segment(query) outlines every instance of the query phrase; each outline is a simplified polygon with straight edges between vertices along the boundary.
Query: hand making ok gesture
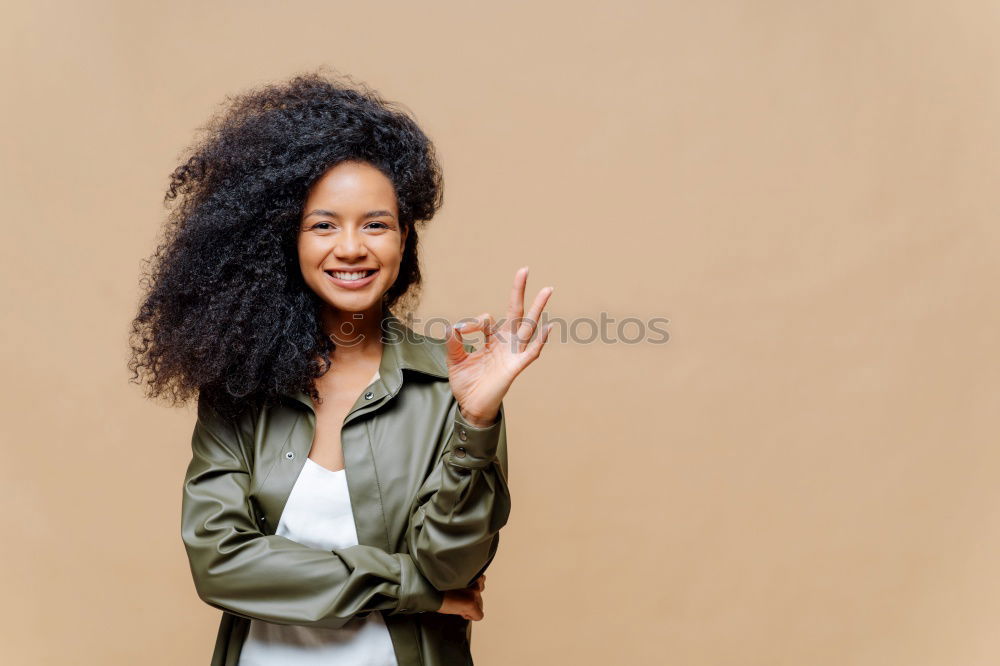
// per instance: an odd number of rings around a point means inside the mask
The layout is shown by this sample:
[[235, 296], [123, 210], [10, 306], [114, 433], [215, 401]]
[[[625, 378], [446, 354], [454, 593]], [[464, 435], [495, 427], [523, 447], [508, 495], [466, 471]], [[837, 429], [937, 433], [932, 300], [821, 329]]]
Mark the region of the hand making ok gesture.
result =
[[[473, 320], [449, 327], [446, 341], [450, 384], [464, 418], [473, 426], [484, 427], [496, 422], [502, 400], [516, 376], [538, 357], [553, 325], [547, 324], [534, 339], [530, 340], [538, 325], [541, 314], [554, 287], [543, 288], [536, 297], [527, 316], [523, 312], [524, 293], [529, 269], [525, 266], [517, 271], [510, 297], [506, 320], [497, 327], [492, 316], [486, 311]], [[470, 353], [464, 350], [462, 334], [482, 330], [485, 340], [480, 348]]]

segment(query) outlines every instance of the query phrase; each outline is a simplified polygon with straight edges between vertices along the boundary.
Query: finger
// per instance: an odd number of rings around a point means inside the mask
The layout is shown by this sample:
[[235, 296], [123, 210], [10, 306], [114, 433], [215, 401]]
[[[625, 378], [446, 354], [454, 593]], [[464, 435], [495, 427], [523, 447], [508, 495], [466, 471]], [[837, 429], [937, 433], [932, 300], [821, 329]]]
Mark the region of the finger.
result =
[[452, 328], [456, 330], [462, 335], [481, 330], [485, 332], [488, 323], [492, 318], [489, 312], [483, 312], [475, 317], [467, 318], [459, 320]]
[[465, 350], [461, 336], [452, 326], [449, 326], [447, 335], [445, 341], [446, 351], [446, 355], [449, 367], [464, 361], [468, 354]]
[[525, 350], [522, 356], [525, 360], [522, 369], [538, 358], [548, 338], [549, 333], [554, 325], [554, 323], [548, 323], [542, 330], [539, 335], [535, 337]]
[[470, 354], [465, 349], [465, 339], [463, 335], [477, 331], [483, 331], [484, 340], [488, 342], [493, 324], [493, 316], [488, 312], [484, 312], [478, 316], [462, 320], [453, 326], [449, 326], [445, 349], [448, 356], [448, 365], [460, 363]]
[[459, 340], [464, 343], [464, 336], [477, 331], [482, 331], [484, 335], [484, 347], [489, 341], [494, 327], [492, 315], [488, 312], [484, 312], [473, 318], [462, 320], [449, 330], [455, 331]]
[[460, 335], [465, 335], [477, 331], [481, 331], [484, 336], [484, 343], [488, 343], [494, 331], [494, 320], [492, 316], [489, 312], [483, 312], [473, 318], [460, 322], [461, 326], [459, 330]]
[[528, 266], [524, 266], [517, 271], [515, 275], [514, 284], [510, 294], [507, 315], [508, 322], [514, 322], [515, 327], [517, 321], [523, 316], [523, 306], [524, 294], [529, 268]]
[[483, 319], [482, 330], [484, 336], [483, 345], [484, 347], [488, 347], [493, 339], [493, 335], [495, 328], [495, 321], [490, 313], [487, 312], [482, 315]]
[[527, 315], [519, 326], [517, 335], [522, 346], [520, 351], [523, 351], [523, 347], [532, 336], [540, 319], [540, 315], [553, 291], [555, 287], [546, 287], [540, 291], [534, 300], [532, 305]]

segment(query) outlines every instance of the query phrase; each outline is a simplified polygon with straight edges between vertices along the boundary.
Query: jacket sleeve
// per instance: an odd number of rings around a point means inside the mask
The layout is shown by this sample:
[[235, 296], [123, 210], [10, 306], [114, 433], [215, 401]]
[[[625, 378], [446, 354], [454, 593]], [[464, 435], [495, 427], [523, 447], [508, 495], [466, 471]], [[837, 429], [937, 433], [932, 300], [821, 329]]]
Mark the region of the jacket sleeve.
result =
[[238, 430], [199, 401], [198, 416], [192, 438], [192, 455], [183, 483], [182, 536], [198, 596], [209, 605], [236, 615], [279, 624], [340, 628], [357, 615], [379, 610], [390, 614], [438, 610], [444, 594], [432, 586], [420, 573], [410, 555], [362, 545], [327, 551], [300, 544], [283, 536], [262, 534], [252, 516], [248, 494], [251, 478], [239, 444]]
[[466, 421], [454, 399], [448, 419], [450, 433], [438, 463], [419, 489], [406, 534], [408, 550], [423, 575], [440, 591], [468, 587], [491, 563], [499, 544], [499, 531], [507, 523], [511, 506], [507, 477], [507, 451], [504, 407], [501, 403], [497, 420], [485, 428], [474, 427]]

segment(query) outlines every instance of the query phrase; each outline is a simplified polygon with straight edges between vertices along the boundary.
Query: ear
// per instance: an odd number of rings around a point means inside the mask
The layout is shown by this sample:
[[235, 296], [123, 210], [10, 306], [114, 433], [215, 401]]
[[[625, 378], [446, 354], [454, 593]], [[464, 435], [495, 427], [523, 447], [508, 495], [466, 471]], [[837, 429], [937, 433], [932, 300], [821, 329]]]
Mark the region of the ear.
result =
[[402, 230], [401, 239], [401, 249], [405, 248], [407, 239], [410, 231], [409, 226], [405, 226]]

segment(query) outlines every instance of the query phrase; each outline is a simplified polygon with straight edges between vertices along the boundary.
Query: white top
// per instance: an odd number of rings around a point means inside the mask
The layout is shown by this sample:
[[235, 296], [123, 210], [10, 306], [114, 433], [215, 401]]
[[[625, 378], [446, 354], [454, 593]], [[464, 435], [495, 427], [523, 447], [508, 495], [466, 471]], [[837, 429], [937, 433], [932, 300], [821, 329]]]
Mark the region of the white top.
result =
[[[390, 636], [381, 612], [374, 611], [364, 618], [355, 618], [339, 629], [274, 624], [253, 619], [238, 662], [239, 666], [398, 666]], [[358, 541], [345, 470], [331, 471], [307, 457], [283, 510], [276, 533], [311, 547], [327, 550], [357, 545]], [[373, 380], [380, 376], [377, 371]]]

